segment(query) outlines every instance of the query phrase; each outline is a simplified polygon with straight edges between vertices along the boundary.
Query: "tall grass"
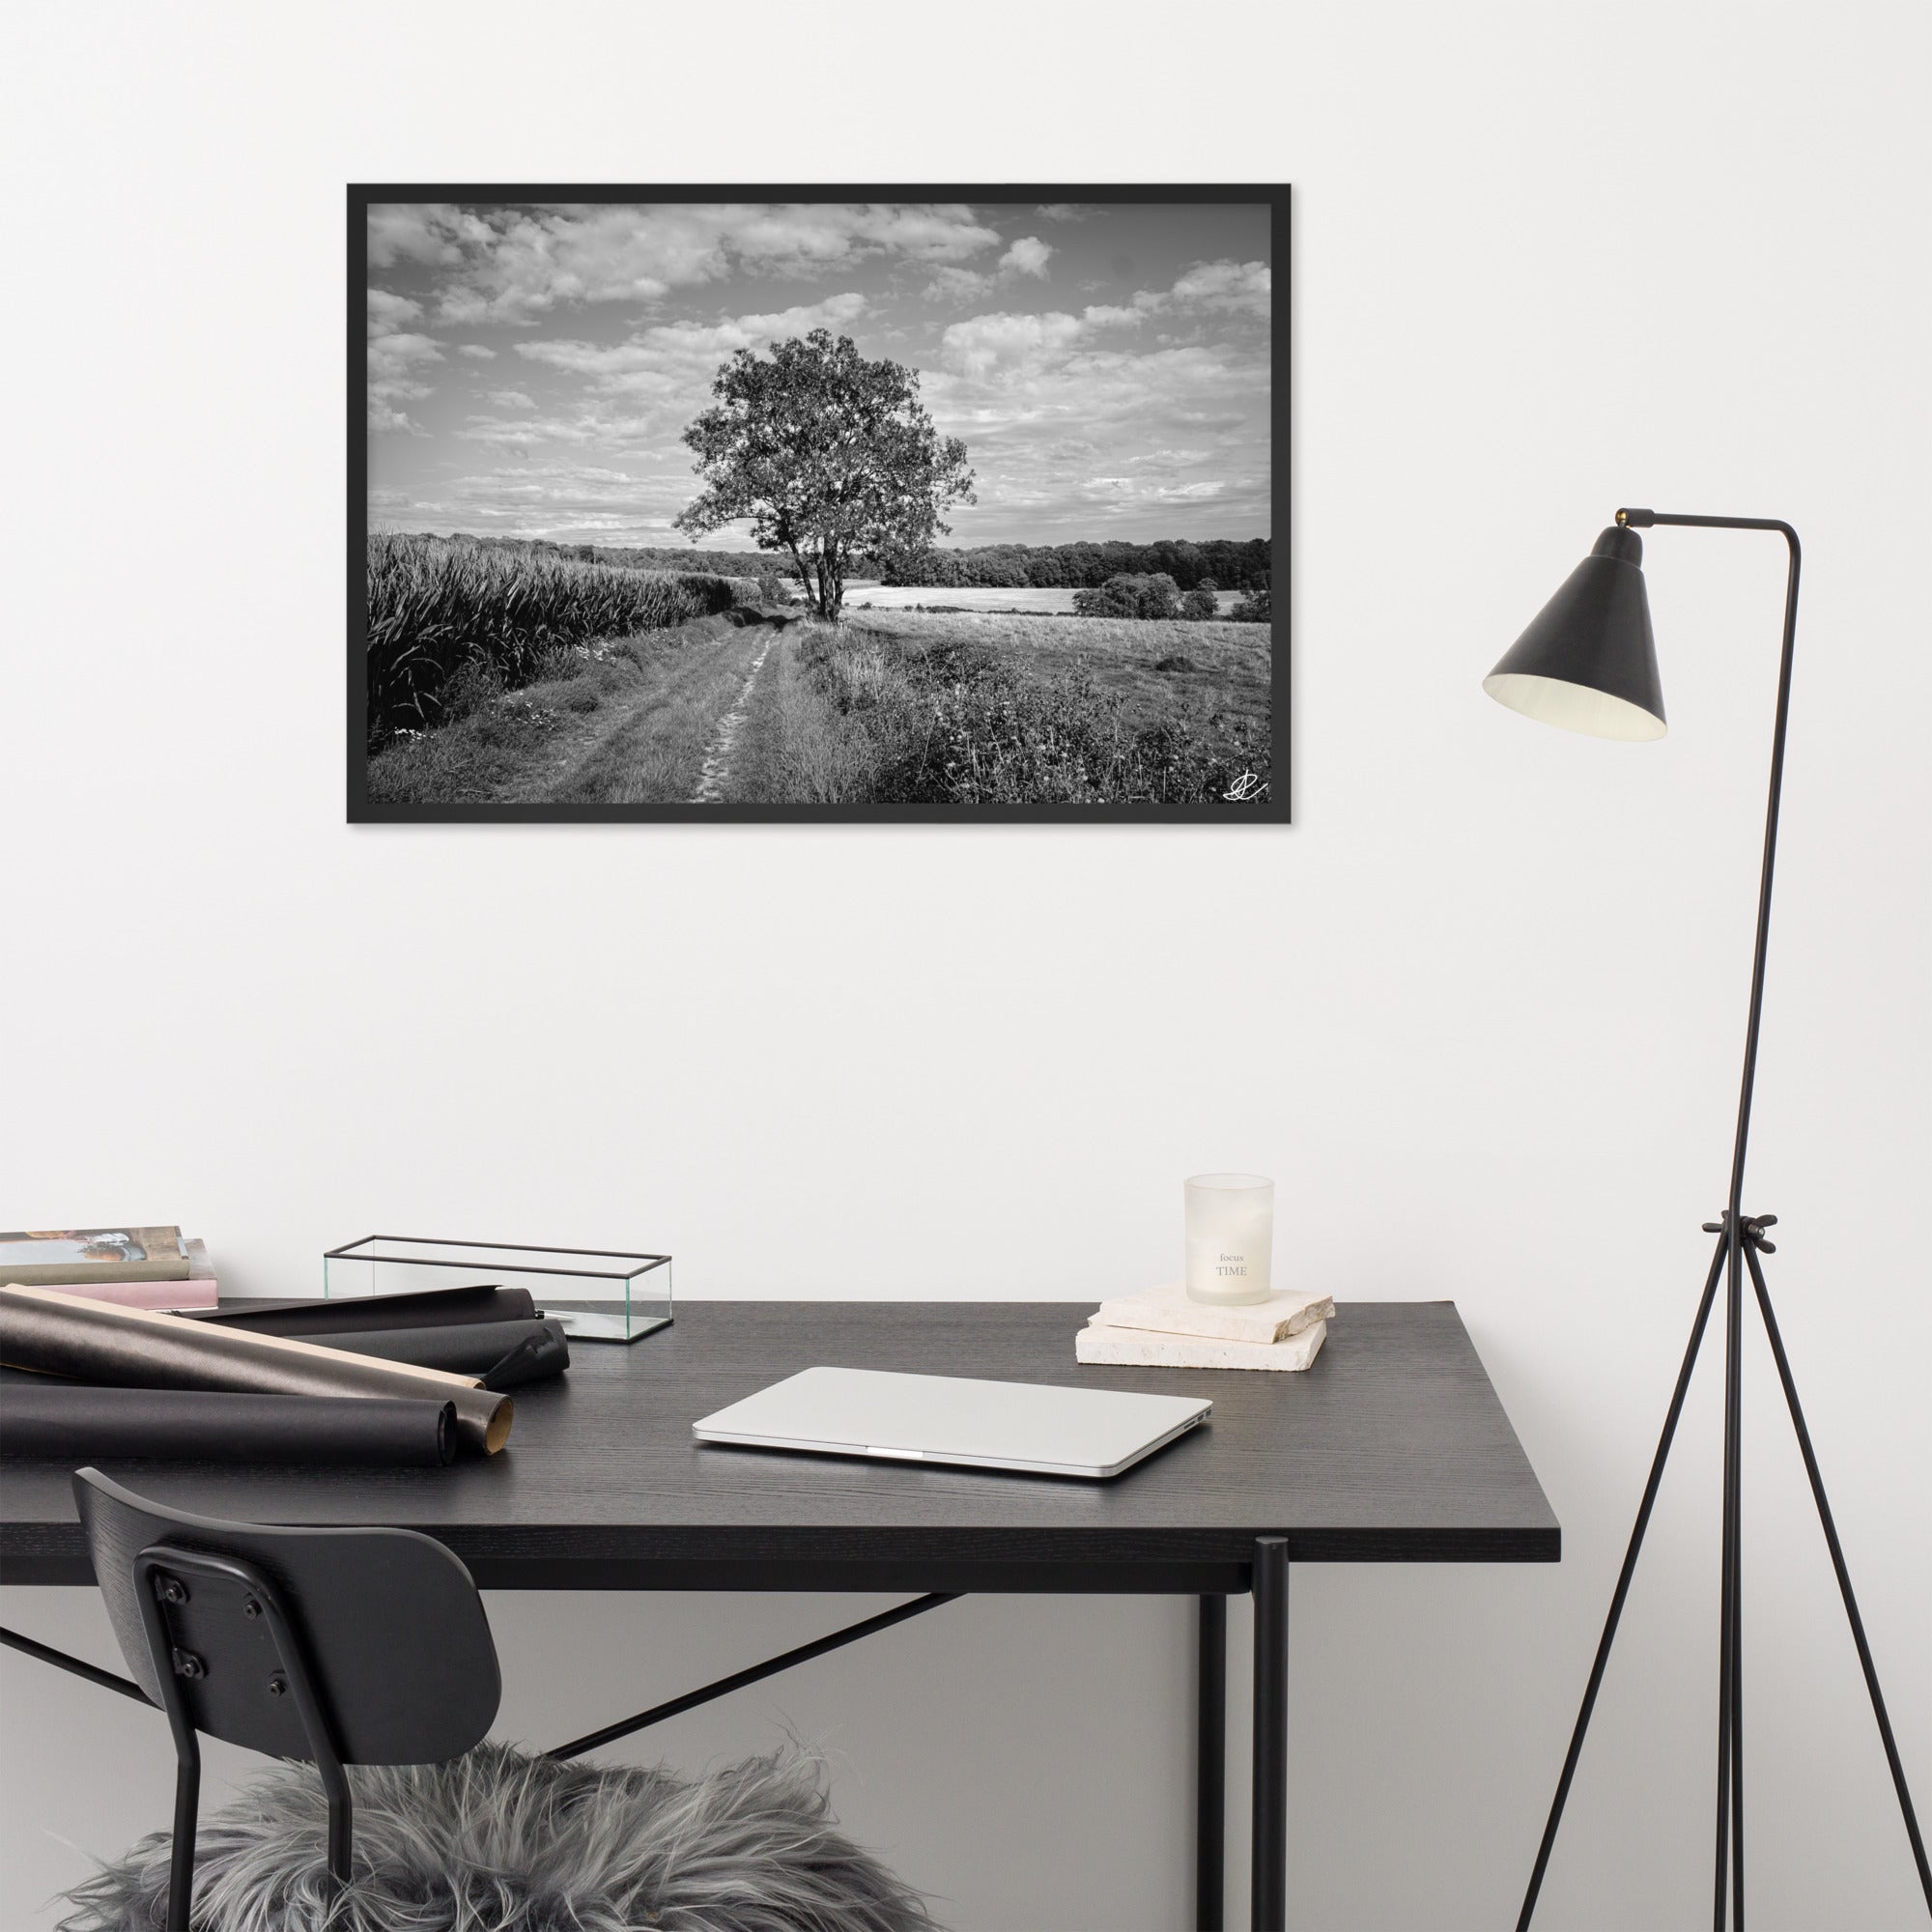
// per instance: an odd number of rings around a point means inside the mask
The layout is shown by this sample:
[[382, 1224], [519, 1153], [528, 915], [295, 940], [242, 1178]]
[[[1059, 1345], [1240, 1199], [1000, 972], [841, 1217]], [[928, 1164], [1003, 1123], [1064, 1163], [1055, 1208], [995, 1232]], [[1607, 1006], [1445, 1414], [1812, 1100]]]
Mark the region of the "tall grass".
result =
[[739, 594], [732, 579], [696, 573], [663, 574], [464, 545], [413, 534], [377, 534], [367, 545], [368, 744], [373, 752], [404, 728], [426, 729], [442, 720], [444, 689], [460, 667], [469, 666], [508, 689], [526, 684], [554, 668], [556, 652], [729, 610]]
[[812, 798], [890, 804], [986, 805], [1236, 802], [1264, 795], [1271, 772], [1267, 718], [1223, 712], [1148, 719], [1081, 671], [1050, 676], [967, 635], [922, 645], [879, 635], [811, 629], [798, 643], [801, 689], [790, 708], [787, 763], [796, 763], [800, 741], [813, 753]]

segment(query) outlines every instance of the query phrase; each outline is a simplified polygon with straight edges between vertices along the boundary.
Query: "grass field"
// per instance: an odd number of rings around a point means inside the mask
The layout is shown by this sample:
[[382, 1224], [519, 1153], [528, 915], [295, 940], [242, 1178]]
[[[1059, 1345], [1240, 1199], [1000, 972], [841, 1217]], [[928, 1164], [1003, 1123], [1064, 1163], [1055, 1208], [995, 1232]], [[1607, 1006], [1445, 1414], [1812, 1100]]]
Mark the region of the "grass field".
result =
[[[989, 649], [1041, 676], [1089, 676], [1115, 696], [1133, 699], [1142, 718], [1216, 712], [1262, 721], [1266, 717], [1269, 695], [1271, 626], [1223, 621], [1145, 621], [1106, 618], [1061, 621], [1042, 613], [956, 613], [905, 611], [867, 612], [849, 611], [842, 629], [855, 639], [893, 639], [910, 650], [970, 644]], [[1154, 667], [1179, 654], [1193, 661], [1199, 673], [1181, 683]]]
[[1269, 774], [1269, 628], [1264, 625], [851, 611], [841, 626], [742, 610], [552, 654], [545, 674], [514, 691], [458, 679], [440, 726], [397, 736], [369, 761], [370, 797], [378, 803], [694, 803], [976, 805], [1230, 802], [1264, 797]]
[[836, 633], [807, 631], [791, 648], [798, 660], [797, 701], [789, 737], [819, 748], [810, 774], [842, 802], [984, 805], [1207, 802], [1264, 796], [1270, 769], [1268, 627], [1217, 622], [1159, 622], [860, 610]]
[[[1057, 587], [995, 587], [893, 586], [856, 580], [846, 585], [847, 609], [899, 610], [946, 608], [976, 611], [1025, 612], [1072, 614], [1075, 589]], [[1225, 613], [1237, 602], [1237, 592], [1216, 592], [1218, 611]]]

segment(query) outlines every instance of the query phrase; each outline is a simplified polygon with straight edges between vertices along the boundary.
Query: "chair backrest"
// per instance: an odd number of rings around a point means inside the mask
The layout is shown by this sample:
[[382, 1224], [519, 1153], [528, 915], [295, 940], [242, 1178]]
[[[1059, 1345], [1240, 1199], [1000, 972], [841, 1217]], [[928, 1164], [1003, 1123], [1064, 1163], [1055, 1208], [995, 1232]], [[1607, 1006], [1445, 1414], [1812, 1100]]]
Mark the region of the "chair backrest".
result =
[[157, 1704], [165, 1704], [155, 1649], [170, 1653], [175, 1683], [195, 1730], [264, 1753], [316, 1761], [282, 1651], [292, 1635], [342, 1762], [372, 1764], [429, 1764], [461, 1755], [487, 1734], [500, 1700], [500, 1674], [484, 1606], [465, 1566], [430, 1537], [403, 1529], [274, 1527], [203, 1518], [137, 1496], [90, 1467], [72, 1480], [97, 1578], [125, 1659], [134, 1678]]

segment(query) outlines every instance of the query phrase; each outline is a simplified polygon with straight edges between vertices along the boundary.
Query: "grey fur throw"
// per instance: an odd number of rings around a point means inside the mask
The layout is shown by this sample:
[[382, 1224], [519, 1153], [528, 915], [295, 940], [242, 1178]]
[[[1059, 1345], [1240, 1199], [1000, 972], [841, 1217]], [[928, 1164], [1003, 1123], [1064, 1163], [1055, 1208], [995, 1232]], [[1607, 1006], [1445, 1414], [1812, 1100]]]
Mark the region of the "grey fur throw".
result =
[[[281, 1764], [199, 1828], [193, 1932], [932, 1932], [924, 1903], [879, 1861], [836, 1830], [817, 1759], [794, 1747], [687, 1783], [661, 1769], [600, 1769], [526, 1756], [504, 1746], [487, 1745], [442, 1766], [351, 1769], [355, 1831], [354, 1884], [333, 1901], [326, 1869], [327, 1804], [312, 1766]], [[67, 1895], [75, 1908], [59, 1932], [156, 1932], [165, 1921], [170, 1836], [155, 1833]]]

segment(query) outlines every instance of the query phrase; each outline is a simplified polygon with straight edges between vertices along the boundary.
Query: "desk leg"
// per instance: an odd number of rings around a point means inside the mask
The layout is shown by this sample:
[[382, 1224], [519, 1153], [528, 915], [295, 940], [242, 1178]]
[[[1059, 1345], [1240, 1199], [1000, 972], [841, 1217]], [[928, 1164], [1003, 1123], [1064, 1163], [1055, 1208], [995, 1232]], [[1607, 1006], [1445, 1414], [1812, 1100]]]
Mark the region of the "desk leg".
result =
[[1196, 1932], [1224, 1932], [1227, 1617], [1226, 1596], [1216, 1594], [1199, 1598], [1197, 1706]]
[[1253, 1566], [1254, 1655], [1253, 1712], [1253, 1796], [1251, 1923], [1254, 1932], [1286, 1932], [1287, 1785], [1288, 1761], [1287, 1702], [1289, 1614], [1289, 1567], [1287, 1540], [1275, 1536], [1257, 1539]]

